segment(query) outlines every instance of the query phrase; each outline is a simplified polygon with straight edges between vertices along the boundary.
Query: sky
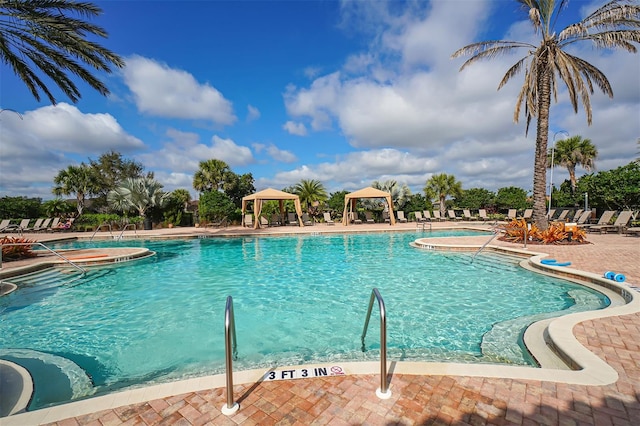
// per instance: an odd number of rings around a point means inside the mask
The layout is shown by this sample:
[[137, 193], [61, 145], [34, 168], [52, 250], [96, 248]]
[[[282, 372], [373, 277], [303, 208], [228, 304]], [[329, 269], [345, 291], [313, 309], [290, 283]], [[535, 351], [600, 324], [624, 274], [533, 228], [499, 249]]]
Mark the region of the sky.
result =
[[[477, 63], [460, 72], [464, 58], [451, 59], [452, 52], [473, 42], [498, 39], [540, 43], [525, 13], [514, 0], [477, 0], [387, 1], [379, 0], [201, 1], [116, 0], [95, 2], [104, 13], [91, 21], [107, 30], [109, 37], [98, 42], [121, 56], [127, 65], [110, 74], [96, 73], [112, 92], [107, 98], [80, 82], [82, 97], [76, 105], [55, 89], [56, 107], [44, 97], [38, 103], [19, 79], [2, 63], [0, 69], [0, 166], [0, 196], [22, 196], [52, 199], [53, 180], [59, 171], [114, 150], [142, 164], [169, 191], [182, 187], [198, 197], [191, 184], [199, 162], [214, 158], [225, 161], [236, 174], [252, 173], [256, 189], [291, 187], [303, 179], [321, 180], [328, 192], [357, 189], [391, 179], [408, 186], [413, 193], [422, 193], [427, 180], [436, 173], [453, 174], [464, 189], [485, 188], [493, 191], [513, 185], [532, 192], [535, 133], [535, 120], [526, 136], [524, 116], [516, 124], [512, 118], [524, 75], [518, 75], [498, 91], [503, 75], [526, 51]], [[569, 51], [598, 67], [609, 79], [615, 96], [611, 99], [597, 90], [591, 97], [593, 124], [588, 127], [583, 108], [574, 114], [564, 87], [560, 87], [556, 104], [552, 99], [549, 146], [568, 135], [589, 138], [598, 150], [596, 171], [612, 170], [637, 158], [640, 133], [640, 54], [594, 49], [590, 43], [574, 44]], [[558, 30], [585, 17], [604, 1], [572, 0], [557, 24]], [[555, 167], [552, 180], [556, 186], [569, 177], [566, 169]], [[578, 166], [577, 177], [587, 172]]]

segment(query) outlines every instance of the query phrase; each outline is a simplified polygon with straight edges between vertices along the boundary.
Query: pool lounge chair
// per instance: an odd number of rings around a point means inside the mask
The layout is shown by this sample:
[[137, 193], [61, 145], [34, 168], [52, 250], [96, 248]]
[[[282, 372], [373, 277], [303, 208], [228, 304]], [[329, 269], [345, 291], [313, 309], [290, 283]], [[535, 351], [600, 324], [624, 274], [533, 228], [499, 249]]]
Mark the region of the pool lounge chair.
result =
[[601, 225], [596, 225], [589, 228], [589, 232], [595, 232], [606, 233], [610, 231], [616, 231], [620, 234], [625, 227], [626, 227], [631, 219], [633, 212], [629, 210], [625, 210], [620, 213], [612, 225], [607, 224]]
[[431, 213], [429, 210], [423, 210], [422, 214], [425, 221], [430, 221], [432, 220]]
[[383, 211], [382, 216], [383, 219], [385, 223], [390, 223], [390, 219], [389, 212], [387, 211]]
[[407, 223], [407, 219], [405, 218], [404, 211], [400, 210], [398, 211], [397, 212], [397, 221], [401, 223]]
[[305, 226], [312, 226], [313, 224], [313, 222], [309, 215], [307, 213], [303, 213], [302, 217], [302, 221]]
[[526, 221], [528, 222], [531, 221], [532, 217], [533, 209], [525, 209], [524, 213], [522, 218]]
[[441, 216], [441, 215], [439, 210], [434, 210], [433, 213], [433, 218], [438, 221], [441, 221], [445, 219]]
[[478, 217], [480, 220], [485, 221], [490, 220], [486, 212], [486, 209], [479, 209], [478, 212]]
[[631, 228], [626, 228], [623, 230], [623, 234], [627, 236], [631, 236], [632, 235], [637, 237], [640, 236], [640, 227], [629, 227]]
[[547, 215], [547, 219], [550, 220], [552, 219], [555, 214], [556, 210], [557, 209], [550, 209]]
[[262, 216], [260, 216], [260, 226], [263, 227], [269, 227], [269, 221], [266, 217]]
[[556, 220], [557, 221], [566, 221], [566, 218], [569, 212], [568, 208], [561, 211], [561, 212]]
[[244, 218], [244, 222], [243, 226], [246, 227], [253, 227], [253, 215], [249, 214], [246, 214]]
[[[45, 219], [43, 218], [38, 218], [32, 227], [27, 227], [22, 230], [24, 232], [34, 232], [39, 230], [41, 226], [41, 225]], [[50, 218], [49, 221], [51, 220]]]
[[578, 220], [584, 211], [583, 209], [577, 209], [579, 210], [575, 211], [572, 217], [572, 221], [575, 222]]
[[1, 232], [5, 231], [10, 224], [10, 219], [3, 219], [0, 223], [0, 232]]
[[469, 209], [463, 209], [463, 219], [469, 221], [474, 221], [478, 219], [474, 216], [472, 216]]
[[5, 228], [5, 232], [17, 232], [22, 233], [24, 230], [29, 228], [29, 225], [30, 219], [22, 219], [20, 223], [18, 224], [9, 225]]
[[375, 223], [375, 221], [373, 217], [372, 212], [368, 211], [365, 211], [365, 219], [367, 223]]
[[456, 221], [461, 220], [462, 220], [462, 218], [457, 216], [456, 215], [454, 210], [452, 209], [448, 209], [447, 212], [449, 219]]
[[299, 223], [296, 217], [296, 213], [289, 212], [288, 214], [287, 212], [288, 224], [288, 225], [293, 226], [298, 226], [299, 224]]
[[580, 226], [583, 228], [589, 230], [589, 228], [595, 226], [608, 225], [613, 216], [616, 212], [612, 210], [608, 210], [604, 212], [603, 212], [596, 224], [590, 224], [586, 223]]
[[323, 215], [324, 220], [326, 225], [335, 225], [335, 224], [334, 220], [332, 220], [329, 212], [324, 212]]
[[281, 224], [281, 219], [279, 215], [275, 213], [271, 215], [270, 222], [270, 226], [280, 226]]
[[[31, 230], [31, 231], [36, 232], [44, 232], [48, 230], [51, 226], [51, 225], [53, 218], [47, 218], [42, 221], [40, 225], [37, 225], [37, 221], [36, 223]], [[59, 218], [58, 221], [59, 223]]]
[[579, 217], [574, 221], [576, 222], [578, 226], [584, 226], [589, 219], [591, 215], [591, 211], [589, 210], [587, 211], [583, 211]]
[[418, 211], [415, 211], [414, 213], [416, 222], [423, 222], [427, 220], [423, 217], [422, 212]]
[[508, 209], [507, 218], [509, 220], [515, 220], [517, 217], [517, 210], [515, 209]]

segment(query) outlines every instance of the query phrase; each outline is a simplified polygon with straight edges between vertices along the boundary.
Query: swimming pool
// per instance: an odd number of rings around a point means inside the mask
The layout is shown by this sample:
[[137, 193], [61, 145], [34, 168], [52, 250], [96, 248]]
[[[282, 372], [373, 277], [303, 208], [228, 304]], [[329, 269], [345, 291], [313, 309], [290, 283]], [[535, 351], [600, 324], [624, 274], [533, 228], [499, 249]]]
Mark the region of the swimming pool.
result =
[[[360, 337], [372, 288], [377, 287], [386, 302], [389, 360], [428, 360], [531, 365], [531, 359], [521, 347], [520, 336], [527, 325], [536, 320], [579, 310], [599, 309], [608, 305], [608, 299], [599, 293], [563, 280], [538, 275], [520, 268], [513, 258], [481, 253], [472, 264], [470, 253], [448, 253], [417, 250], [408, 245], [424, 233], [389, 233], [312, 235], [289, 237], [244, 237], [154, 241], [94, 242], [86, 246], [144, 246], [158, 253], [154, 258], [93, 271], [84, 279], [65, 286], [54, 283], [29, 285], [0, 300], [0, 357], [24, 364], [32, 373], [38, 389], [38, 372], [62, 371], [54, 390], [38, 390], [30, 409], [89, 395], [103, 393], [135, 385], [157, 383], [224, 371], [224, 308], [227, 295], [234, 297], [239, 358], [233, 365], [238, 369], [379, 358], [378, 321], [371, 321], [366, 353], [360, 351]], [[69, 391], [61, 393], [59, 383], [68, 381]]]

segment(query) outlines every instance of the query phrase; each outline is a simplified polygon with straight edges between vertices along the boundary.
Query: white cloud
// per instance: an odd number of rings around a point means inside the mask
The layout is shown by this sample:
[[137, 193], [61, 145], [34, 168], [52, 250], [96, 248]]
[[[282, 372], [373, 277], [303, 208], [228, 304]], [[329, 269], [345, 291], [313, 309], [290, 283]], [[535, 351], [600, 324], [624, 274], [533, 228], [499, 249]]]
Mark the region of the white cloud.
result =
[[255, 107], [251, 105], [247, 106], [248, 111], [246, 121], [249, 122], [254, 121], [260, 118], [261, 114], [258, 108]]
[[111, 114], [90, 114], [81, 112], [77, 107], [64, 103], [60, 103], [55, 106], [47, 106], [22, 114], [23, 120], [16, 115], [3, 113], [2, 118], [2, 144], [0, 144], [0, 193], [52, 198], [51, 191], [53, 179], [59, 171], [72, 164], [87, 160], [90, 155], [95, 158], [102, 153], [112, 150], [123, 152], [131, 152], [145, 148], [142, 141], [126, 132]]
[[154, 116], [195, 120], [209, 120], [217, 124], [224, 125], [233, 124], [236, 120], [231, 102], [224, 97], [216, 88], [207, 83], [201, 84], [188, 72], [170, 67], [154, 60], [135, 55], [126, 59], [126, 66], [123, 71], [124, 80], [133, 94], [137, 106], [140, 111]]
[[287, 131], [288, 133], [299, 136], [305, 136], [307, 135], [307, 131], [306, 126], [302, 123], [297, 123], [293, 121], [288, 121], [283, 125], [283, 129]]

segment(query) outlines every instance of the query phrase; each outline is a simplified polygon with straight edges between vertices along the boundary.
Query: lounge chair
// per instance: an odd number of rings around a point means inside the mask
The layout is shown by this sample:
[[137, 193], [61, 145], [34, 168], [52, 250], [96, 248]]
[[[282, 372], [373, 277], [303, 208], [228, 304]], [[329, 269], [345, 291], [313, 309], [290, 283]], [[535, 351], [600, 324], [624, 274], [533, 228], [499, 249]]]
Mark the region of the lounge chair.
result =
[[324, 212], [323, 215], [325, 223], [325, 224], [330, 225], [335, 225], [335, 224], [334, 220], [332, 220], [329, 212]]
[[608, 225], [610, 221], [615, 213], [615, 211], [611, 210], [606, 210], [600, 217], [597, 223], [595, 224], [589, 224], [585, 223], [580, 227], [588, 229], [594, 226]]
[[[34, 232], [43, 232], [49, 230], [50, 226], [51, 228], [52, 218], [47, 218], [42, 221], [40, 225], [36, 224], [31, 230]], [[56, 218], [58, 221], [59, 222], [59, 218]]]
[[575, 222], [576, 222], [578, 226], [584, 226], [589, 219], [591, 215], [591, 211], [589, 210], [585, 211], [583, 211], [580, 216], [579, 216]]
[[422, 214], [425, 221], [430, 221], [432, 220], [431, 213], [429, 210], [423, 210]]
[[556, 210], [557, 209], [550, 209], [547, 215], [548, 220], [551, 220], [555, 214]]
[[275, 213], [271, 215], [270, 224], [270, 226], [280, 226], [281, 224], [281, 216]]
[[210, 222], [205, 225], [205, 228], [210, 227], [214, 227], [216, 228], [223, 227], [227, 226], [227, 219], [225, 216], [223, 219], [217, 220], [213, 222]]
[[385, 223], [390, 223], [390, 216], [388, 211], [383, 211], [382, 216], [383, 219]]
[[566, 218], [569, 212], [568, 208], [561, 211], [561, 212], [556, 220], [557, 221], [566, 221]]
[[289, 212], [287, 215], [288, 219], [288, 225], [293, 226], [298, 226], [299, 224], [299, 223], [296, 217], [296, 213]]
[[508, 209], [507, 219], [510, 220], [515, 220], [517, 217], [517, 210], [515, 209]]
[[362, 220], [360, 219], [359, 218], [357, 212], [349, 212], [348, 215], [349, 222], [353, 223], [354, 224], [362, 224]]
[[584, 211], [583, 209], [579, 209], [575, 211], [572, 217], [572, 221], [575, 222], [578, 220]]
[[57, 229], [61, 226], [60, 223], [60, 218], [58, 217], [54, 217], [53, 220], [45, 226], [45, 223], [43, 223], [43, 228], [45, 228], [44, 231], [53, 231]]
[[529, 221], [531, 221], [532, 217], [533, 209], [525, 209], [523, 216], [523, 219], [528, 222]]
[[302, 221], [305, 226], [312, 226], [313, 224], [313, 222], [309, 215], [307, 213], [303, 213], [302, 217]]
[[632, 217], [633, 212], [629, 210], [625, 210], [620, 213], [612, 225], [604, 224], [606, 225], [599, 225], [593, 226], [589, 228], [589, 232], [599, 231], [600, 233], [604, 232], [615, 231], [621, 233], [623, 229], [627, 226]]
[[640, 236], [640, 227], [631, 227], [623, 230], [623, 234], [625, 235], [629, 235]]
[[457, 216], [456, 215], [454, 210], [452, 209], [448, 209], [447, 212], [449, 219], [456, 221], [461, 220], [462, 220], [462, 218]]
[[375, 221], [373, 217], [372, 212], [368, 211], [365, 211], [365, 219], [367, 223], [375, 223]]
[[414, 212], [416, 222], [424, 222], [427, 220], [423, 217], [422, 212], [418, 211], [417, 211]]
[[[27, 227], [22, 230], [24, 232], [32, 232], [37, 231], [40, 229], [41, 225], [45, 219], [43, 218], [38, 218], [32, 227]], [[49, 221], [51, 220], [50, 218]]]
[[433, 218], [438, 221], [440, 221], [444, 220], [442, 216], [441, 215], [439, 210], [434, 210], [433, 213]]
[[474, 221], [478, 219], [474, 216], [472, 216], [469, 209], [463, 209], [463, 217], [464, 219], [470, 221]]
[[478, 212], [478, 216], [480, 220], [485, 221], [490, 220], [486, 212], [486, 209], [479, 209]]
[[407, 223], [407, 219], [405, 218], [404, 211], [399, 210], [398, 212], [397, 210], [397, 221], [401, 223]]
[[30, 219], [22, 219], [20, 223], [18, 224], [8, 225], [5, 229], [6, 232], [17, 232], [21, 233], [26, 229], [28, 229], [29, 225]]
[[260, 226], [263, 227], [268, 227], [269, 225], [269, 221], [266, 217], [262, 216], [260, 216]]
[[2, 232], [6, 230], [10, 225], [10, 219], [3, 219], [0, 223], [0, 232]]
[[244, 218], [244, 227], [253, 227], [253, 215], [250, 214], [246, 214]]

